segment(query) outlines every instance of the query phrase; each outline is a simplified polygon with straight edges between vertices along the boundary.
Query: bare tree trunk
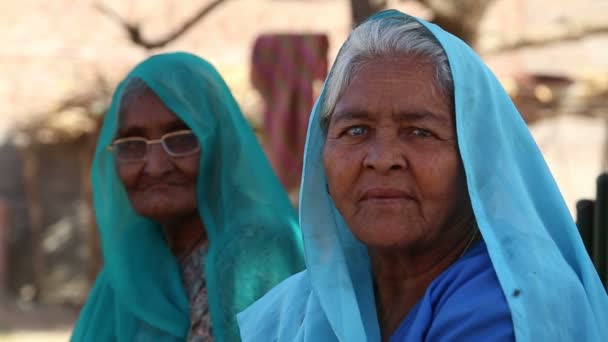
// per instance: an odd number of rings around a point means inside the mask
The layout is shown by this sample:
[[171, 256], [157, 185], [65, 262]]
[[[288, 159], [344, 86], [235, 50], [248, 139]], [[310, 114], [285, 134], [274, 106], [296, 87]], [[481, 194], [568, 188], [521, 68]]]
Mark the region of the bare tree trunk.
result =
[[603, 149], [603, 157], [602, 168], [602, 172], [608, 172], [608, 117], [604, 120], [606, 120], [605, 129], [605, 138]]
[[381, 10], [386, 7], [386, 0], [350, 0], [351, 6], [352, 23], [352, 27], [355, 27], [361, 23], [370, 16]]
[[2, 304], [6, 294], [8, 286], [7, 282], [8, 264], [8, 240], [10, 225], [10, 210], [8, 201], [5, 199], [0, 197], [0, 304]]
[[93, 203], [92, 186], [90, 178], [90, 170], [95, 150], [97, 138], [101, 127], [101, 121], [97, 121], [96, 134], [92, 134], [88, 135], [83, 138], [83, 147], [80, 151], [81, 171], [80, 179], [82, 192], [86, 205], [86, 212], [84, 224], [87, 232], [86, 237], [88, 248], [87, 269], [88, 279], [91, 286], [92, 286], [103, 264], [100, 238], [96, 223]]
[[39, 300], [42, 287], [43, 272], [45, 268], [45, 264], [42, 249], [43, 225], [43, 209], [40, 196], [39, 186], [40, 168], [36, 147], [29, 147], [23, 150], [24, 158], [24, 171], [25, 190], [27, 198], [30, 225], [31, 249], [32, 252], [31, 259], [33, 270], [33, 288], [34, 286], [33, 300]]
[[478, 32], [481, 20], [489, 6], [495, 0], [453, 0], [449, 1], [443, 0], [417, 0], [421, 3], [428, 7], [435, 14], [432, 22], [440, 26], [445, 30], [457, 36], [474, 48], [477, 42]]
[[[416, 0], [427, 7], [433, 12], [434, 16], [432, 22], [440, 26], [447, 31], [457, 36], [473, 47], [476, 43], [479, 25], [488, 7], [495, 0]], [[351, 6], [353, 28], [370, 16], [386, 7], [386, 0], [350, 0]]]

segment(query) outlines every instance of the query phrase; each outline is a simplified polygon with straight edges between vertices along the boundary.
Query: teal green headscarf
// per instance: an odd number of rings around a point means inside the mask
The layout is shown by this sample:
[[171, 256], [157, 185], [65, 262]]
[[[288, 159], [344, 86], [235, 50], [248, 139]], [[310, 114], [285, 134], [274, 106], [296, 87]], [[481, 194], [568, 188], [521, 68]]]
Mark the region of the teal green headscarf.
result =
[[198, 208], [205, 225], [210, 242], [204, 268], [214, 341], [239, 341], [235, 315], [283, 279], [303, 268], [302, 248], [295, 212], [226, 84], [212, 65], [196, 56], [184, 52], [152, 56], [134, 68], [116, 90], [99, 137], [92, 168], [94, 207], [100, 234], [105, 264], [80, 315], [72, 336], [72, 341], [135, 341], [172, 341], [186, 339], [190, 324], [189, 304], [181, 279], [177, 260], [171, 253], [157, 224], [136, 214], [116, 173], [114, 154], [106, 149], [111, 143], [117, 130], [121, 95], [126, 84], [133, 78], [140, 79], [182, 120], [194, 131], [202, 147], [197, 187]]

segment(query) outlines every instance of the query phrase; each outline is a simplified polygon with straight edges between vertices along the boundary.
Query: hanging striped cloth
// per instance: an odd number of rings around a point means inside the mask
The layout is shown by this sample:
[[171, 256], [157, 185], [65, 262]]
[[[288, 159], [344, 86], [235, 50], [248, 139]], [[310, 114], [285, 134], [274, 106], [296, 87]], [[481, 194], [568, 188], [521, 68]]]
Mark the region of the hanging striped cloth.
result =
[[258, 37], [253, 48], [251, 79], [254, 86], [261, 94], [265, 101], [264, 126], [266, 151], [276, 173], [287, 190], [292, 190], [299, 186], [308, 120], [314, 101], [314, 81], [323, 81], [327, 75], [328, 64], [327, 60], [328, 38], [323, 34], [270, 34]]

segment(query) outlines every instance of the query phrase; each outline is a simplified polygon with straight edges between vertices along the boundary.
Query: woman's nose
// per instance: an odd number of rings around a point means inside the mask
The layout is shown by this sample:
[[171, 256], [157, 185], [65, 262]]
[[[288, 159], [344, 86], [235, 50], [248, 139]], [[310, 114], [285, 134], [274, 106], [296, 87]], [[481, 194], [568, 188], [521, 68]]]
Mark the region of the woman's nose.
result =
[[172, 163], [171, 158], [163, 148], [162, 144], [157, 143], [149, 145], [147, 151], [145, 167], [145, 172], [152, 176], [161, 176], [172, 168]]
[[401, 145], [399, 140], [392, 137], [382, 136], [374, 139], [368, 144], [366, 154], [363, 162], [365, 168], [383, 172], [394, 170], [401, 170], [407, 168], [407, 162]]

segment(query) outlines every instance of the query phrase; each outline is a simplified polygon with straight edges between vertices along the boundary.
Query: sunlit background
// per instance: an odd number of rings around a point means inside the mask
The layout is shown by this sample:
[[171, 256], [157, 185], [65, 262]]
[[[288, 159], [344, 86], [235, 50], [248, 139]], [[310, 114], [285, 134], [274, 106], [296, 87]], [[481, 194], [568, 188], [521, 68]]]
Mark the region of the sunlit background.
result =
[[[478, 0], [456, 1], [433, 0], [82, 0], [23, 0], [0, 2], [0, 171], [0, 341], [65, 341], [102, 260], [90, 202], [89, 167], [97, 131], [114, 87], [131, 67], [148, 55], [164, 51], [184, 50], [197, 54], [212, 62], [226, 79], [243, 111], [257, 133], [277, 171], [281, 172], [264, 118], [270, 105], [252, 80], [255, 41], [263, 35], [272, 37], [287, 33], [304, 36], [326, 37], [330, 47], [318, 51], [329, 66], [354, 23], [383, 8], [395, 8], [440, 24], [472, 45], [498, 76], [526, 120], [555, 177], [574, 217], [577, 200], [595, 197], [597, 176], [608, 167], [608, 0]], [[298, 188], [285, 180], [294, 201]], [[311, 85], [317, 92], [322, 81], [311, 79]]]

